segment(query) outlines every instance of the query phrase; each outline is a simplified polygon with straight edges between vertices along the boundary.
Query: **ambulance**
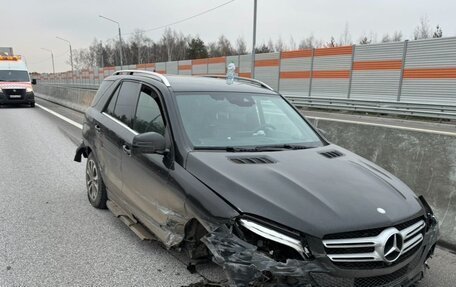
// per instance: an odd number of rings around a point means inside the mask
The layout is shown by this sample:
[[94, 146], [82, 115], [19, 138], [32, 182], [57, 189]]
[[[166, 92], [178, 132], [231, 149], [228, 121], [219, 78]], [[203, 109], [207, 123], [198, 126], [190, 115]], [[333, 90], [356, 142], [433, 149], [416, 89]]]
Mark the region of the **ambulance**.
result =
[[21, 104], [25, 104], [31, 107], [35, 107], [35, 99], [32, 84], [36, 84], [36, 80], [31, 80], [27, 67], [21, 56], [13, 55], [0, 55], [0, 105]]

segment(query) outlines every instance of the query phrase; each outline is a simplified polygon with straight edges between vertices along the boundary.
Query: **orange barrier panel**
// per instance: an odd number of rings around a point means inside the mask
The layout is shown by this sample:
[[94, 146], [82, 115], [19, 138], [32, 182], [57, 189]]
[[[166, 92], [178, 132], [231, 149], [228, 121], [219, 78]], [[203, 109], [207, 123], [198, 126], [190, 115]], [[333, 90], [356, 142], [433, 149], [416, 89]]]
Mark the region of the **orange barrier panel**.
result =
[[279, 66], [280, 64], [280, 60], [278, 59], [267, 59], [265, 60], [256, 60], [255, 63], [255, 67], [272, 67]]
[[308, 49], [304, 50], [290, 51], [282, 52], [281, 57], [282, 59], [297, 58], [308, 57], [312, 57], [312, 49]]
[[309, 71], [291, 71], [287, 72], [281, 72], [280, 74], [280, 78], [283, 79], [306, 79], [310, 78], [311, 74], [311, 72]]
[[410, 69], [404, 70], [404, 74], [403, 77], [409, 79], [456, 79], [456, 68], [443, 68], [439, 69]]
[[350, 78], [350, 71], [348, 70], [344, 70], [340, 71], [313, 71], [312, 78], [318, 79], [329, 78], [333, 78], [346, 79]]
[[208, 64], [216, 64], [221, 63], [225, 64], [226, 60], [225, 57], [217, 57], [215, 58], [208, 58], [207, 61]]
[[315, 50], [315, 56], [325, 56], [344, 55], [351, 55], [353, 51], [353, 47], [351, 46], [341, 46], [343, 47], [325, 48], [319, 48]]
[[181, 71], [188, 70], [192, 70], [192, 65], [180, 65], [179, 67], [178, 65], [178, 70]]
[[353, 70], [400, 70], [402, 67], [402, 61], [400, 60], [386, 60], [384, 61], [364, 61], [354, 62], [353, 65]]

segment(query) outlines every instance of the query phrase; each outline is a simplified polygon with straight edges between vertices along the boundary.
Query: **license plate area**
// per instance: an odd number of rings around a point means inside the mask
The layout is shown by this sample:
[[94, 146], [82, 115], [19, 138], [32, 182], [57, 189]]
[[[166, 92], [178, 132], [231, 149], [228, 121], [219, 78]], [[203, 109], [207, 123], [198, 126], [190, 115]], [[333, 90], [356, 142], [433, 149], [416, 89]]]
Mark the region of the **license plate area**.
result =
[[22, 95], [9, 95], [9, 98], [12, 99], [18, 99], [22, 98]]

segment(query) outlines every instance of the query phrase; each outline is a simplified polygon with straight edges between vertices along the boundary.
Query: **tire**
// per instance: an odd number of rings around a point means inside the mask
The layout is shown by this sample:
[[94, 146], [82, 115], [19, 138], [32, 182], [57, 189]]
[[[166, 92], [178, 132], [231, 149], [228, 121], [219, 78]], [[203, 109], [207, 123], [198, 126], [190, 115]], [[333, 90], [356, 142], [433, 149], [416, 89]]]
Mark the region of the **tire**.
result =
[[87, 193], [88, 199], [92, 206], [99, 209], [106, 209], [107, 196], [106, 187], [101, 177], [99, 170], [99, 165], [97, 161], [93, 155], [93, 153], [90, 153], [87, 160], [86, 169], [86, 181]]
[[33, 108], [35, 107], [35, 103], [30, 103], [30, 107]]

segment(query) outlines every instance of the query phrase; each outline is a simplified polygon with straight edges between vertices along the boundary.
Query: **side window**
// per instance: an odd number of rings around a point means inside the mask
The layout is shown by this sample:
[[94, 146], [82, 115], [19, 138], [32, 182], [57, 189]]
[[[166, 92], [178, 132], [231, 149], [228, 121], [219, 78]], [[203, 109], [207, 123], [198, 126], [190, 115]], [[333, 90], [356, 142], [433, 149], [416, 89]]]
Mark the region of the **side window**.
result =
[[165, 125], [161, 111], [158, 96], [151, 88], [146, 86], [142, 86], [137, 106], [133, 129], [140, 133], [151, 132], [156, 132], [163, 135], [165, 134]]
[[115, 106], [119, 92], [121, 85], [119, 85], [113, 94], [110, 100], [108, 105], [105, 110], [106, 113], [112, 116], [113, 116]]
[[[128, 81], [124, 81], [121, 86], [119, 91], [112, 116], [117, 119], [121, 121], [131, 128], [132, 125], [132, 118], [134, 113], [135, 105], [139, 92], [140, 84], [133, 82]], [[109, 110], [111, 103], [110, 103], [107, 110]]]

